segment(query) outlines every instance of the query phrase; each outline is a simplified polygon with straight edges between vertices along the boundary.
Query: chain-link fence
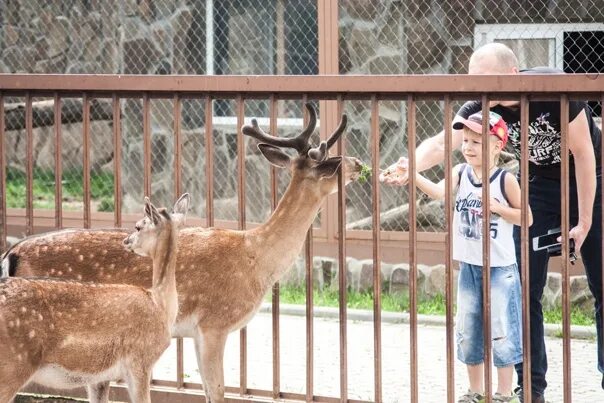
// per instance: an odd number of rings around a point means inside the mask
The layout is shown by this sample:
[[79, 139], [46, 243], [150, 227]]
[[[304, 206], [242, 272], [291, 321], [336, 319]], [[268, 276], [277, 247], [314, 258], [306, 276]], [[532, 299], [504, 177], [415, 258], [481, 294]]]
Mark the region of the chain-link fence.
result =
[[[0, 3], [0, 71], [12, 73], [232, 74], [319, 74], [318, 2], [310, 0], [179, 0], [62, 0], [50, 1], [10, 0]], [[470, 53], [480, 45], [494, 41], [506, 43], [517, 53], [522, 68], [544, 65], [570, 72], [604, 72], [604, 6], [600, 0], [431, 1], [367, 0], [339, 0], [339, 68], [341, 74], [466, 73]], [[214, 100], [214, 188], [217, 219], [237, 220], [236, 139], [235, 103], [231, 100]], [[193, 194], [196, 213], [203, 215], [205, 188], [204, 100], [184, 100], [182, 106], [183, 188]], [[173, 100], [151, 100], [151, 114], [153, 194], [161, 205], [173, 200]], [[143, 189], [142, 100], [126, 99], [122, 101], [124, 211], [138, 208]], [[111, 173], [113, 141], [110, 120], [92, 122], [92, 181], [93, 211], [112, 211], [113, 177]], [[54, 206], [53, 130], [40, 120], [34, 138], [36, 207]], [[386, 166], [406, 152], [406, 102], [380, 102], [381, 166]], [[62, 147], [62, 180], [67, 187], [63, 195], [65, 209], [81, 209], [81, 192], [68, 186], [70, 182], [79, 183], [82, 175], [81, 124], [64, 124]], [[262, 221], [270, 211], [267, 163], [248, 145], [246, 163], [248, 180], [246, 201], [248, 221]], [[369, 162], [370, 104], [364, 100], [345, 103], [349, 121], [347, 152]], [[9, 192], [6, 199], [10, 208], [24, 205], [26, 199], [22, 190], [24, 137], [22, 128], [7, 132]], [[383, 230], [405, 230], [407, 198], [405, 189], [382, 187]], [[354, 184], [348, 188], [348, 228], [370, 228], [370, 184]], [[417, 103], [417, 133], [419, 142], [443, 129], [442, 104], [438, 102]], [[418, 229], [438, 232], [444, 223], [442, 205], [423, 198], [418, 202]], [[280, 101], [278, 114], [283, 134], [296, 132], [302, 126], [300, 101]], [[268, 118], [268, 102], [246, 101], [246, 116]], [[435, 168], [426, 174], [433, 179], [443, 176], [442, 168]], [[23, 127], [23, 115], [14, 114], [15, 127]], [[18, 109], [25, 99], [6, 99]], [[596, 115], [601, 116], [601, 105], [590, 103]], [[288, 180], [281, 178], [281, 189]]]

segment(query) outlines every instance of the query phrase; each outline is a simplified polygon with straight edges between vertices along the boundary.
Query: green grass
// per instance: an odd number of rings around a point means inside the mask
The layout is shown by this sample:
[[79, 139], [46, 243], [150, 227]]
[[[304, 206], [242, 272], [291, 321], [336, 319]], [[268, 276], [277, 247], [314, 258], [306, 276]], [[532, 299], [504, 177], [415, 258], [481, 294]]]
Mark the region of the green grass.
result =
[[[443, 295], [439, 295], [435, 297], [427, 299], [418, 299], [417, 304], [417, 312], [420, 314], [435, 315], [445, 315], [446, 311], [446, 302]], [[390, 312], [409, 312], [409, 298], [407, 294], [400, 294], [394, 295], [386, 294], [382, 294], [382, 310]], [[347, 307], [355, 309], [373, 309], [373, 291], [359, 292], [347, 291]], [[282, 286], [280, 289], [280, 302], [291, 304], [305, 304], [306, 300], [306, 292], [304, 287]], [[330, 289], [322, 291], [315, 289], [313, 291], [313, 302], [315, 306], [338, 307], [339, 294], [337, 290]], [[593, 311], [584, 310], [578, 307], [573, 307], [571, 311], [571, 324], [576, 325], [590, 326], [595, 324]], [[559, 307], [552, 310], [544, 310], [544, 319], [545, 323], [562, 324], [562, 309]], [[270, 293], [267, 298], [270, 300]]]
[[[33, 188], [34, 208], [47, 209], [53, 209], [55, 197], [55, 179], [53, 170], [45, 170], [35, 169], [33, 175]], [[90, 177], [90, 183], [91, 199], [99, 201], [98, 211], [113, 211], [113, 199], [114, 187], [113, 173], [92, 173]], [[6, 200], [8, 208], [26, 208], [26, 173], [15, 169], [8, 169], [7, 173], [6, 188]], [[83, 201], [83, 173], [79, 171], [65, 171], [62, 175], [62, 193], [65, 210], [74, 209], [69, 203]]]

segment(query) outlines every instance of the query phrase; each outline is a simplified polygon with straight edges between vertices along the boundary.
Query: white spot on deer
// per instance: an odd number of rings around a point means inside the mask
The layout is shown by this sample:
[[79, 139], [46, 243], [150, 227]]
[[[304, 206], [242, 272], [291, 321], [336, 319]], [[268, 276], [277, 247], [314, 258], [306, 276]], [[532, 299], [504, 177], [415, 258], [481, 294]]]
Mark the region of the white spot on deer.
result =
[[54, 324], [51, 323], [49, 326], [50, 329], [53, 330], [54, 330], [55, 327]]
[[26, 313], [27, 311], [26, 307], [21, 307], [21, 311], [22, 313]]
[[48, 250], [48, 246], [44, 246], [40, 249], [42, 249], [42, 252], [46, 253]]
[[105, 255], [109, 252], [105, 249], [102, 250], [102, 255]]
[[22, 361], [22, 354], [18, 354], [17, 357], [18, 361]]
[[33, 339], [35, 336], [35, 330], [31, 330], [28, 335], [29, 339]]
[[39, 314], [38, 315], [38, 319], [39, 321], [43, 321], [44, 317], [43, 319], [43, 315]]
[[81, 274], [78, 274], [77, 277], [78, 280], [82, 280], [82, 278], [83, 278]]
[[58, 271], [57, 275], [58, 274], [60, 276], [64, 275], [63, 274], [63, 272], [62, 271]]
[[15, 325], [14, 320], [13, 322], [12, 320], [8, 322], [8, 326], [9, 328], [13, 328]]
[[77, 247], [75, 250], [75, 253], [79, 253], [80, 251], [79, 247], [78, 249]]
[[101, 265], [97, 262], [95, 262], [94, 265], [95, 268], [97, 268]]
[[67, 268], [67, 269], [70, 274], [72, 272], [72, 268], [70, 267]]
[[55, 271], [55, 269], [51, 269], [50, 272], [51, 275], [54, 275]]
[[15, 327], [20, 327], [20, 319], [18, 318], [16, 318], [15, 323]]
[[97, 322], [98, 321], [94, 320], [91, 322], [91, 326], [96, 326]]
[[82, 255], [78, 255], [78, 261], [82, 262], [84, 258], [84, 256]]
[[6, 297], [4, 295], [0, 295], [0, 302], [2, 303], [6, 302]]
[[93, 259], [94, 258], [94, 254], [92, 253], [90, 253], [89, 256], [90, 259]]
[[112, 269], [116, 268], [115, 267], [115, 264], [111, 263], [113, 264], [110, 264], [109, 268]]

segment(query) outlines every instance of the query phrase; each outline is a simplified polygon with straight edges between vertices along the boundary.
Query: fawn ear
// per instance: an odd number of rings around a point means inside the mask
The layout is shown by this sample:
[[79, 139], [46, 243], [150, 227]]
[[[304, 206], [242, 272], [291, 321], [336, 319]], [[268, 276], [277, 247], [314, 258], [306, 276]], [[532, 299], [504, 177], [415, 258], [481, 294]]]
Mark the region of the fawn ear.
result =
[[279, 148], [265, 143], [258, 144], [258, 148], [264, 156], [271, 164], [281, 168], [288, 168], [291, 164], [291, 158], [286, 154]]
[[190, 204], [190, 196], [188, 193], [184, 193], [175, 203], [172, 210], [171, 218], [180, 225], [184, 225], [186, 219], [186, 215], [188, 211]]
[[147, 217], [156, 225], [160, 222], [161, 218], [161, 215], [155, 206], [153, 205], [148, 197], [145, 197], [145, 216]]

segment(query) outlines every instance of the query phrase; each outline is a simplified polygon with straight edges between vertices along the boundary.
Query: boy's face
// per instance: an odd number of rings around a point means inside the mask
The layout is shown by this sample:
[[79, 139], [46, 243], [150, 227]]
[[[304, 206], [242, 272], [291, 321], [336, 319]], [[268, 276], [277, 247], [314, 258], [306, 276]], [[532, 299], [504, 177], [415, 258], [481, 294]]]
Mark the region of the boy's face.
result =
[[[465, 128], [463, 133], [461, 150], [467, 163], [474, 167], [478, 167], [482, 166], [482, 145], [483, 139], [482, 134], [477, 133]], [[502, 142], [492, 135], [489, 135], [491, 162], [492, 165], [496, 154], [501, 151]]]

